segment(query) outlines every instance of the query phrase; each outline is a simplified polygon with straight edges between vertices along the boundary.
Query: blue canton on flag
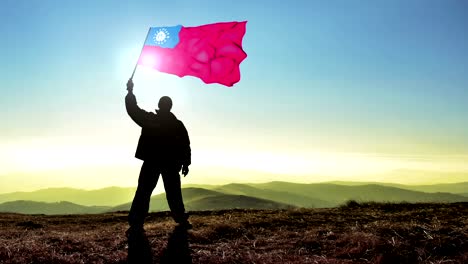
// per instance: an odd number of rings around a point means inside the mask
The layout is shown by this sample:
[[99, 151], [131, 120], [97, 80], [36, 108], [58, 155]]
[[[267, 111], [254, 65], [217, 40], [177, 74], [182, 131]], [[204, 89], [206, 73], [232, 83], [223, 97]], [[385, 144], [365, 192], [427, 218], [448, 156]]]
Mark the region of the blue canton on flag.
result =
[[167, 27], [151, 27], [149, 33], [145, 42], [145, 45], [154, 46], [158, 46], [162, 48], [174, 48], [179, 42], [179, 33], [182, 27], [181, 25], [177, 25], [179, 26]]

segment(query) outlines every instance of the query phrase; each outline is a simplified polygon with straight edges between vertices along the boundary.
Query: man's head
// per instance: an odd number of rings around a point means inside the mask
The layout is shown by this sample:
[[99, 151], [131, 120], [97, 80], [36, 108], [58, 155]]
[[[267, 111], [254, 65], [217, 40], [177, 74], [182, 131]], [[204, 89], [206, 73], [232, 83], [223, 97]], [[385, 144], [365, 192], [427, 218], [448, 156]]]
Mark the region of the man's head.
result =
[[170, 112], [170, 111], [172, 107], [172, 102], [171, 98], [167, 96], [164, 96], [160, 98], [158, 105], [160, 111], [165, 112]]

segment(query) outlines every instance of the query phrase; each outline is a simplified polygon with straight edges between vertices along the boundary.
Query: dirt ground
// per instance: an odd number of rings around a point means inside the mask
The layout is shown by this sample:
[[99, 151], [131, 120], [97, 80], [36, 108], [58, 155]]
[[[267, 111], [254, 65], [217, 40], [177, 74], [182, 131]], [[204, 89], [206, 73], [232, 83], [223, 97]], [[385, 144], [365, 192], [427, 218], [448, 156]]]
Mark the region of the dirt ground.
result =
[[126, 237], [125, 232], [128, 228], [126, 212], [91, 215], [68, 215], [56, 216], [9, 214], [0, 214], [0, 263], [145, 263], [310, 263], [468, 263], [468, 203], [440, 204], [385, 204], [348, 202], [345, 207], [325, 209], [261, 210], [235, 210], [190, 212], [193, 229], [187, 231], [176, 226], [168, 212], [152, 213], [147, 218], [145, 235]]

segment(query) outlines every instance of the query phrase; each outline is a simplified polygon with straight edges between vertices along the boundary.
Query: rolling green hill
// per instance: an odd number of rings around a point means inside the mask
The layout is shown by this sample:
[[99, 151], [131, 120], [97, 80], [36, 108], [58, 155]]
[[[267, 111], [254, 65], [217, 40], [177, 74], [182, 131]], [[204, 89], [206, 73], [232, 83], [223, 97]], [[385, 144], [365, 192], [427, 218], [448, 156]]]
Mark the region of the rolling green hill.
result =
[[[182, 191], [186, 210], [197, 211], [241, 208], [250, 209], [277, 209], [292, 208], [294, 206], [269, 200], [241, 195], [225, 194], [225, 193], [199, 188], [183, 188]], [[150, 211], [165, 211], [169, 209], [166, 199], [165, 194], [159, 194], [151, 197], [150, 204]], [[132, 203], [126, 203], [109, 209], [109, 211], [126, 211], [130, 209]]]
[[190, 201], [186, 205], [186, 209], [192, 211], [212, 210], [231, 209], [291, 209], [295, 207], [295, 206], [264, 199], [257, 198], [243, 195], [235, 195], [223, 194], [221, 195], [211, 196], [198, 199]]
[[0, 205], [0, 212], [6, 212], [28, 214], [46, 214], [50, 215], [59, 214], [89, 214], [102, 213], [108, 210], [110, 207], [96, 206], [83, 206], [68, 202], [56, 202], [52, 203], [29, 201], [24, 201], [20, 200], [18, 201], [6, 202]]
[[300, 207], [312, 208], [317, 207], [323, 207], [332, 206], [327, 201], [286, 191], [279, 191], [266, 189], [256, 188], [246, 184], [228, 184], [216, 188], [215, 190], [225, 193], [241, 195], [249, 196], [273, 201], [283, 203], [294, 205]]
[[[185, 206], [189, 202], [194, 199], [198, 199], [211, 196], [223, 194], [215, 191], [198, 188], [183, 188], [182, 191]], [[169, 209], [166, 199], [165, 193], [160, 194], [151, 196], [150, 205], [150, 211], [164, 211]], [[126, 211], [130, 210], [131, 204], [131, 199], [130, 202], [125, 203], [111, 208], [110, 211]]]
[[17, 192], [4, 194], [0, 194], [0, 203], [11, 201], [22, 200], [45, 202], [51, 202], [66, 201], [77, 204], [89, 206], [115, 206], [129, 201], [133, 199], [135, 188], [109, 187], [107, 188], [92, 190], [85, 190], [69, 188], [51, 188], [30, 192]]

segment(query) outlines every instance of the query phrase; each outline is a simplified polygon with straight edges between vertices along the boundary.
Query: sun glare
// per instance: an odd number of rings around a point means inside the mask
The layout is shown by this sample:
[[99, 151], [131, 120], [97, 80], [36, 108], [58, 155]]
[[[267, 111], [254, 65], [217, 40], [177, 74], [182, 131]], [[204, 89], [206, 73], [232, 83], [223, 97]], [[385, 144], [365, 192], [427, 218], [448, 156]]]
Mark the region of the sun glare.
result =
[[143, 55], [142, 56], [141, 61], [143, 66], [149, 67], [153, 68], [157, 66], [157, 62], [158, 62], [157, 58], [153, 55], [147, 54]]
[[0, 174], [5, 174], [13, 172], [35, 172], [49, 170], [71, 169], [87, 167], [93, 167], [97, 166], [102, 167], [129, 163], [128, 156], [124, 148], [116, 146], [83, 145], [57, 144], [53, 145], [48, 142], [36, 142], [19, 146], [19, 144], [14, 147], [8, 147], [7, 145], [0, 156], [6, 158], [3, 160], [8, 166], [2, 166], [2, 170]]

